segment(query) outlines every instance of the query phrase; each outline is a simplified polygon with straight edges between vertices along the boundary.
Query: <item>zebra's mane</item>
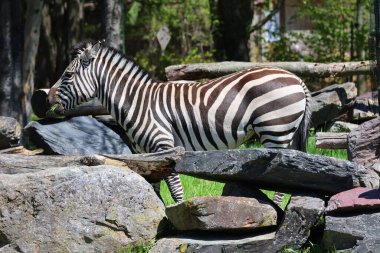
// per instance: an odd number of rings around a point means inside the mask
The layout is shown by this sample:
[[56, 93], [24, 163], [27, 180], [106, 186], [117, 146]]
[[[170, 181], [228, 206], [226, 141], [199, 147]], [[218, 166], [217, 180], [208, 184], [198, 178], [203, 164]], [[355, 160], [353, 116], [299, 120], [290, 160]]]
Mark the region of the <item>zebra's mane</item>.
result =
[[[153, 75], [142, 67], [135, 61], [129, 57], [128, 57], [123, 53], [119, 50], [110, 46], [104, 45], [102, 44], [101, 48], [112, 52], [117, 54], [121, 57], [132, 63], [134, 67], [138, 67], [139, 72], [143, 75], [140, 76], [145, 76], [147, 75], [149, 79], [153, 80]], [[81, 54], [88, 46], [93, 45], [96, 43], [94, 40], [85, 40], [78, 43], [74, 47], [71, 52], [71, 55], [72, 59], [73, 59]]]

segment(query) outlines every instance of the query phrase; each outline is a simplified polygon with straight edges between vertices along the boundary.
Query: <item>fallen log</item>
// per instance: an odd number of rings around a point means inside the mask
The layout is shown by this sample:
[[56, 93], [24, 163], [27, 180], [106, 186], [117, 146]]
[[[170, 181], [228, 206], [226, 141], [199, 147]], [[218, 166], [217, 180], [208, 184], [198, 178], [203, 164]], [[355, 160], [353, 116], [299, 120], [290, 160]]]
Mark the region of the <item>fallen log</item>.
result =
[[7, 174], [26, 173], [60, 167], [73, 166], [85, 166], [112, 165], [122, 167], [126, 167], [134, 171], [142, 176], [150, 182], [157, 182], [168, 176], [173, 170], [175, 163], [184, 153], [184, 148], [178, 147], [170, 150], [149, 154], [117, 155], [97, 155], [81, 156], [77, 155], [51, 156], [40, 155], [36, 156], [30, 156], [15, 154], [10, 155], [6, 154], [2, 154], [0, 157], [0, 174]]
[[326, 149], [346, 149], [348, 145], [347, 142], [347, 138], [349, 133], [343, 133], [323, 132], [320, 132], [316, 133], [316, 146], [317, 148]]
[[372, 74], [371, 69], [371, 65], [369, 61], [362, 61], [358, 62], [323, 63], [301, 62], [227, 62], [209, 63], [187, 64], [173, 65], [165, 68], [166, 76], [168, 80], [190, 80], [209, 79], [218, 77], [242, 70], [262, 66], [269, 66], [281, 68], [289, 71], [301, 77], [327, 77], [336, 76], [365, 75]]
[[[66, 111], [63, 116], [72, 117], [77, 116], [100, 115], [107, 115], [109, 114], [106, 108], [98, 101], [98, 100], [94, 99], [80, 105], [73, 109]], [[45, 114], [49, 109], [48, 101], [47, 101], [49, 89], [41, 89], [35, 91], [32, 96], [31, 100], [31, 104], [33, 111], [37, 117], [42, 118], [46, 118], [49, 116]]]
[[360, 165], [348, 161], [317, 155], [313, 155], [294, 150], [268, 149], [251, 149], [247, 150], [206, 151], [190, 152], [186, 152], [176, 164], [175, 169], [176, 172], [196, 177], [212, 180], [228, 182], [231, 181], [239, 181], [248, 182], [258, 188], [269, 189], [284, 192], [296, 192], [309, 191], [321, 194], [331, 195], [346, 190], [361, 186], [372, 188], [377, 188], [379, 184], [379, 176], [374, 172], [366, 169]]

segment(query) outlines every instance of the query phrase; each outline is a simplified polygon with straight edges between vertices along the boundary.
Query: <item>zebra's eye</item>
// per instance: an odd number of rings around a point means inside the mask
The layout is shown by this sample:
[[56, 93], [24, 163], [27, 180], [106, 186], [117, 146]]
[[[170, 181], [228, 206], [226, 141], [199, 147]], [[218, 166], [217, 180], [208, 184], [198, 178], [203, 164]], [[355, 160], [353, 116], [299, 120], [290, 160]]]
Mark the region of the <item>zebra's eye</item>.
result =
[[70, 71], [66, 71], [65, 75], [67, 78], [71, 78], [73, 76], [74, 72]]

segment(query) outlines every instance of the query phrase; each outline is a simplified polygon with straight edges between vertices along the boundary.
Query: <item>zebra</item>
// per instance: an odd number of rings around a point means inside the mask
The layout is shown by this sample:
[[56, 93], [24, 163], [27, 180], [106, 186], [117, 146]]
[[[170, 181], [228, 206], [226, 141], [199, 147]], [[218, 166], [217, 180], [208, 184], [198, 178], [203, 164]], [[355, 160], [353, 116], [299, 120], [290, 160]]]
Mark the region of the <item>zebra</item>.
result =
[[[80, 43], [73, 49], [72, 60], [60, 78], [50, 89], [48, 100], [55, 113], [59, 114], [93, 98], [98, 98], [112, 116], [124, 129], [133, 149], [140, 153], [163, 151], [179, 146], [191, 151], [200, 151], [230, 149], [236, 148], [254, 136], [258, 136], [261, 143], [267, 148], [294, 148], [305, 152], [311, 114], [311, 95], [303, 81], [295, 75], [280, 68], [268, 67], [257, 67], [240, 71], [208, 81], [183, 83], [154, 81], [150, 74], [132, 60], [126, 57], [116, 49], [102, 45], [102, 41], [95, 43], [86, 41]], [[165, 179], [172, 197], [177, 203], [183, 200], [183, 188], [178, 174], [174, 173]], [[277, 203], [282, 200], [282, 195], [278, 195]]]

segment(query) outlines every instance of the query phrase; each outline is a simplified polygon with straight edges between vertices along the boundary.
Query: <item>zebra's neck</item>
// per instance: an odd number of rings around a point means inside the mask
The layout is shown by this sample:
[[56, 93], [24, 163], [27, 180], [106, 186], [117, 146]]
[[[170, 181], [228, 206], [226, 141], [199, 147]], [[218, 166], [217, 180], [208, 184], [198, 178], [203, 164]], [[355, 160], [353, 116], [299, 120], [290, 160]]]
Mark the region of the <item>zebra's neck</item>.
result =
[[133, 111], [137, 100], [136, 95], [142, 87], [150, 85], [153, 81], [150, 74], [138, 65], [132, 60], [129, 59], [113, 48], [104, 47], [99, 53], [97, 60], [96, 69], [98, 84], [98, 98], [120, 125], [125, 126], [128, 112]]

